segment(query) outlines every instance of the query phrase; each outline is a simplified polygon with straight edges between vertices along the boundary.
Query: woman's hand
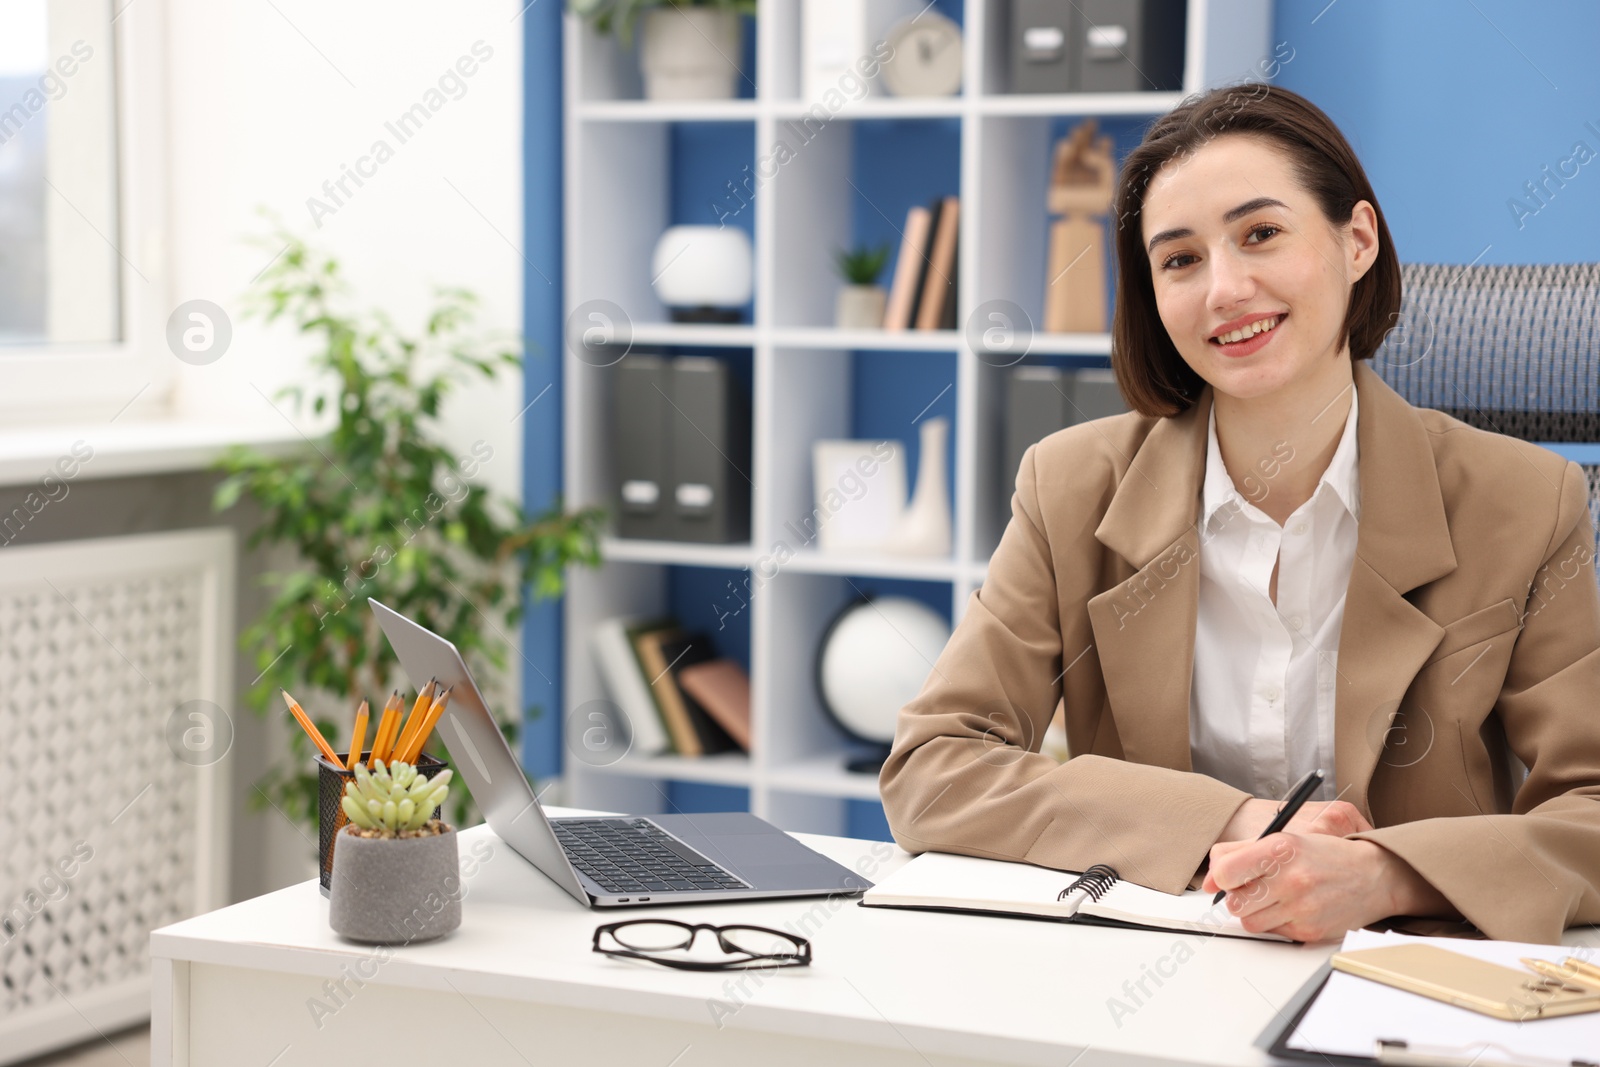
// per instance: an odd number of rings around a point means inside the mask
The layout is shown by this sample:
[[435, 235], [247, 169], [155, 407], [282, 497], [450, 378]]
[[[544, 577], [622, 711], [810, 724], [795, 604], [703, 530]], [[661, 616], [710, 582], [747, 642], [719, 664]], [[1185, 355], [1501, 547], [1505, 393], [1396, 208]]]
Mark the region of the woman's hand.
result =
[[1317, 941], [1341, 937], [1345, 932], [1396, 915], [1460, 917], [1448, 901], [1407, 863], [1377, 844], [1322, 834], [1285, 831], [1257, 841], [1217, 843], [1210, 851], [1210, 867], [1203, 886], [1205, 892], [1229, 891], [1224, 904], [1250, 932], [1271, 932], [1300, 941]]
[[[1336, 800], [1329, 802], [1308, 801], [1292, 818], [1286, 829], [1290, 833], [1319, 834], [1342, 837], [1374, 828], [1350, 802]], [[1252, 798], [1241, 805], [1217, 839], [1218, 843], [1255, 841], [1270, 824], [1282, 805], [1279, 801]]]

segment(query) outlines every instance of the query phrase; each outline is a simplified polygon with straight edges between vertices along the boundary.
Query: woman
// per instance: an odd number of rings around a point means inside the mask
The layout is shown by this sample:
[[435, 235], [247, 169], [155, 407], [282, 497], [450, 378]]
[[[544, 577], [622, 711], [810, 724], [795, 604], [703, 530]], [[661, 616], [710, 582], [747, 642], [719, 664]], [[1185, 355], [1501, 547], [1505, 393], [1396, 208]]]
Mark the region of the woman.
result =
[[[1056, 432], [1027, 451], [1017, 476], [1012, 517], [986, 575], [920, 694], [905, 707], [879, 784], [893, 834], [905, 849], [958, 852], [1077, 870], [1107, 862], [1128, 879], [1167, 892], [1221, 889], [1246, 928], [1314, 941], [1397, 916], [1442, 920], [1409, 929], [1475, 930], [1494, 938], [1555, 942], [1566, 925], [1600, 922], [1600, 608], [1583, 471], [1550, 451], [1408, 405], [1366, 365], [1397, 316], [1402, 296], [1398, 261], [1374, 193], [1350, 146], [1324, 113], [1295, 93], [1258, 84], [1218, 89], [1161, 117], [1124, 164], [1116, 197], [1118, 272], [1112, 365], [1132, 412]], [[1330, 782], [1281, 834], [1257, 842], [1290, 782], [1320, 766]], [[1038, 750], [1059, 701], [1073, 758], [1061, 764]]]

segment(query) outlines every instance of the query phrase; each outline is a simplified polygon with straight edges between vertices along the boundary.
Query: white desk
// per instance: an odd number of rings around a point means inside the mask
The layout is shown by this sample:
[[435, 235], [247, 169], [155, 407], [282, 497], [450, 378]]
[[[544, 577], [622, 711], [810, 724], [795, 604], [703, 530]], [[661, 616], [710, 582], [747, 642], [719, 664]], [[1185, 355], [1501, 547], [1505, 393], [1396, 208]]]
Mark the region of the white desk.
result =
[[[1068, 1065], [1174, 1063], [1240, 1066], [1269, 1062], [1251, 1042], [1335, 947], [1290, 945], [996, 917], [859, 908], [854, 897], [591, 911], [578, 904], [481, 826], [462, 833], [461, 856], [493, 849], [491, 858], [467, 878], [461, 929], [438, 942], [385, 950], [343, 942], [328, 927], [326, 900], [313, 880], [153, 932], [153, 1064], [271, 1067], [362, 1062], [351, 1058], [381, 1050], [410, 1064], [704, 1066], [1009, 1064]], [[677, 971], [591, 952], [592, 931], [601, 922], [654, 915], [700, 922], [744, 921], [801, 932], [813, 941], [813, 965], [758, 974]], [[907, 853], [881, 842], [796, 834], [805, 843], [876, 880], [910, 859]], [[363, 972], [374, 977], [332, 1000], [324, 983]]]

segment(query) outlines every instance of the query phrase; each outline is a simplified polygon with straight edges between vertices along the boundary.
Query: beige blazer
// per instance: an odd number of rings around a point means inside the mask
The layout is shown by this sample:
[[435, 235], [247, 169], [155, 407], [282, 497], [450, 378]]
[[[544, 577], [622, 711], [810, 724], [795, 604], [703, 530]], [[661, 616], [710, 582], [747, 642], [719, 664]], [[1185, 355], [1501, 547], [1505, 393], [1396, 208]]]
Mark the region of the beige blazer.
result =
[[[1405, 859], [1489, 937], [1554, 943], [1565, 926], [1600, 922], [1600, 607], [1585, 479], [1581, 467], [1533, 444], [1477, 430], [1435, 410], [1412, 407], [1362, 361], [1355, 364], [1362, 513], [1336, 660], [1336, 776], [1339, 793], [1377, 827], [1362, 835]], [[1187, 413], [1168, 419], [1126, 414], [1067, 428], [1032, 446], [1021, 461], [1008, 525], [987, 574], [918, 696], [903, 708], [879, 783], [891, 830], [900, 846], [1025, 861], [1070, 871], [1108, 862], [1129, 880], [1170, 893], [1184, 890], [1247, 793], [1190, 770], [1189, 711], [1198, 593], [1199, 514], [1212, 390], [1208, 385]], [[1072, 757], [1062, 764], [1038, 751], [1059, 701]]]

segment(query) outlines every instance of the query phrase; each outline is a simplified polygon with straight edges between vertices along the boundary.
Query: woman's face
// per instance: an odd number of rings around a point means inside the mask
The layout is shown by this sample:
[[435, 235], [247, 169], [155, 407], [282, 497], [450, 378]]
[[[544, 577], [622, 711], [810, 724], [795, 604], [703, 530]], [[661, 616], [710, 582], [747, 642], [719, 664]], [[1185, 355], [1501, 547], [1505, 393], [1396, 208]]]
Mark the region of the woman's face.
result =
[[[1184, 361], [1218, 392], [1243, 399], [1268, 396], [1291, 384], [1310, 387], [1312, 395], [1325, 395], [1318, 382], [1348, 382], [1348, 346], [1339, 335], [1353, 285], [1370, 266], [1377, 253], [1376, 216], [1366, 200], [1357, 203], [1351, 222], [1341, 231], [1330, 224], [1311, 195], [1293, 178], [1289, 157], [1269, 141], [1246, 135], [1226, 135], [1164, 165], [1149, 185], [1144, 202], [1143, 231], [1160, 318]], [[1234, 334], [1241, 325], [1258, 330], [1276, 320], [1275, 327], [1253, 335]], [[1238, 339], [1219, 344], [1222, 335]]]

